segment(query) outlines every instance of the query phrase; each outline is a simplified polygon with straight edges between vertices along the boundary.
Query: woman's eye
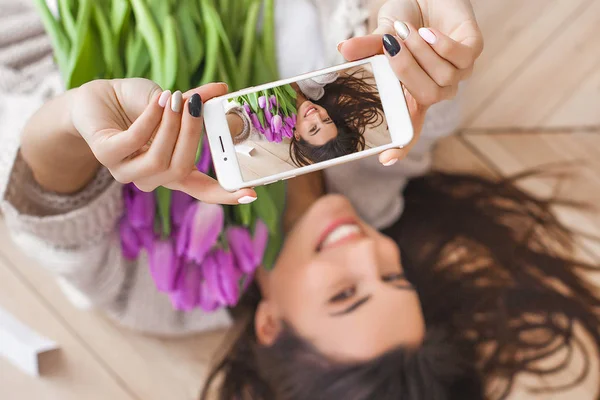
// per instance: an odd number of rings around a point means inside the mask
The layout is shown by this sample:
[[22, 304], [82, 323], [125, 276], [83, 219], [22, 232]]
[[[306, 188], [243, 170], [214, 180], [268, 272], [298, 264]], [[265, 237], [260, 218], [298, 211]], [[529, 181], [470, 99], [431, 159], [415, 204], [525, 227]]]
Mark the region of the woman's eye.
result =
[[352, 297], [356, 294], [356, 288], [354, 287], [350, 287], [339, 293], [330, 299], [329, 303], [336, 303], [344, 301]]
[[315, 126], [313, 126], [310, 131], [311, 133], [315, 131], [316, 131], [317, 127]]
[[383, 279], [384, 282], [392, 282], [405, 281], [406, 279], [404, 273], [396, 273], [392, 274], [384, 275], [382, 279]]

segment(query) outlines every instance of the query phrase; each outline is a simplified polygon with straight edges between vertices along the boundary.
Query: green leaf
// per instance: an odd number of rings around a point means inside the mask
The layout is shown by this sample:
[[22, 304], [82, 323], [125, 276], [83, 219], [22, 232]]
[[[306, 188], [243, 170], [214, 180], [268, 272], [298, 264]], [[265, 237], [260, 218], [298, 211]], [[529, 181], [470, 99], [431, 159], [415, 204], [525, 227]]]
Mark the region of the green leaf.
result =
[[263, 109], [259, 109], [257, 115], [262, 126], [265, 128], [267, 127], [266, 118], [265, 114]]
[[254, 92], [255, 93], [250, 93], [248, 96], [248, 102], [251, 108], [254, 113], [258, 113], [258, 111], [260, 108], [258, 102], [258, 94]]
[[100, 71], [102, 66], [102, 60], [95, 48], [97, 41], [91, 28], [93, 5], [92, 0], [81, 0], [80, 7], [77, 18], [77, 26], [76, 39], [73, 43], [69, 59], [68, 74], [68, 79], [66, 82], [67, 89], [78, 87], [98, 77]]
[[73, 16], [71, 8], [72, 4], [71, 4], [70, 0], [58, 0], [58, 6], [59, 10], [60, 20], [63, 24], [66, 34], [70, 37], [72, 41], [75, 40], [76, 32], [76, 27], [75, 20]]
[[171, 204], [172, 194], [170, 190], [163, 187], [158, 187], [155, 192], [157, 201], [157, 210], [159, 218], [163, 236], [166, 237], [170, 236], [171, 230], [170, 212]]
[[264, 50], [263, 55], [267, 65], [272, 74], [277, 74], [278, 68], [276, 56], [275, 37], [275, 0], [265, 0], [264, 3], [263, 28], [263, 35], [262, 39]]
[[45, 0], [33, 0], [38, 10], [46, 31], [50, 37], [53, 44], [55, 56], [65, 82], [69, 80], [68, 70], [69, 56], [71, 45], [69, 38], [63, 28], [54, 17], [49, 8]]
[[251, 204], [253, 210], [256, 214], [267, 226], [272, 234], [275, 234], [279, 232], [279, 223], [280, 219], [278, 213], [278, 209], [273, 200], [269, 192], [265, 186], [256, 187], [255, 190], [259, 198]]
[[143, 38], [135, 34], [135, 31], [130, 31], [127, 39], [125, 55], [126, 65], [126, 77], [128, 78], [145, 76], [150, 66], [150, 57]]
[[249, 10], [244, 29], [244, 34], [240, 59], [239, 80], [240, 86], [245, 87], [249, 86], [249, 78], [251, 70], [251, 64], [253, 60], [253, 50], [256, 45], [255, 41], [258, 17], [260, 9], [260, 1], [253, 0]]
[[116, 38], [121, 36], [126, 23], [129, 18], [131, 13], [131, 9], [129, 1], [125, 0], [113, 0], [110, 8], [111, 18], [110, 17], [112, 31]]
[[196, 71], [200, 65], [204, 54], [204, 50], [202, 38], [192, 16], [190, 12], [190, 8], [195, 8], [188, 5], [187, 7], [179, 7], [177, 10], [177, 21], [179, 25], [181, 37], [180, 42], [182, 42], [189, 65], [188, 71]]
[[222, 23], [221, 18], [215, 9], [208, 5], [203, 11], [206, 13], [212, 14], [212, 21], [214, 25], [214, 29], [216, 29], [223, 45], [221, 48], [221, 54], [224, 54], [224, 65], [227, 69], [227, 75], [230, 79], [226, 81], [234, 90], [240, 89], [237, 84], [235, 78], [238, 74], [238, 65], [237, 60], [227, 33]]
[[138, 28], [145, 41], [150, 54], [152, 73], [152, 79], [161, 86], [164, 86], [163, 59], [163, 44], [159, 29], [154, 22], [153, 17], [144, 0], [130, 0], [132, 5], [136, 21], [137, 28]]
[[[203, 12], [202, 15], [205, 26], [206, 40], [206, 48], [204, 69], [200, 84], [202, 85], [214, 81], [214, 77], [216, 76], [216, 71], [218, 63], [219, 41], [219, 36], [217, 32], [210, 12]], [[211, 6], [208, 0], [201, 0], [202, 10], [206, 10], [206, 8]]]
[[251, 226], [252, 218], [252, 206], [248, 204], [249, 205], [242, 205], [234, 206], [234, 210], [236, 218], [238, 223], [247, 227]]
[[111, 29], [108, 21], [103, 11], [99, 5], [95, 2], [94, 7], [94, 18], [99, 31], [102, 45], [102, 51], [106, 67], [107, 78], [119, 77], [123, 77], [123, 67], [118, 57], [118, 53], [114, 41]]
[[162, 89], [174, 89], [177, 80], [179, 55], [178, 46], [178, 36], [176, 23], [174, 17], [171, 15], [167, 15], [163, 27], [164, 47], [165, 51], [164, 58], [165, 63], [164, 68], [164, 79]]

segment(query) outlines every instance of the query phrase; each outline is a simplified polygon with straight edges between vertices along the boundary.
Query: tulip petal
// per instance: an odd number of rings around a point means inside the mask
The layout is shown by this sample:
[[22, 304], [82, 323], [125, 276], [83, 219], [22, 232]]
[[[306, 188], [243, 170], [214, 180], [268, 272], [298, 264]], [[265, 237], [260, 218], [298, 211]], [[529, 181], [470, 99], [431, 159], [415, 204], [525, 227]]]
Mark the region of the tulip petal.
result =
[[181, 227], [184, 221], [189, 207], [195, 200], [194, 198], [183, 192], [179, 191], [172, 191], [171, 204], [171, 216], [174, 227]]
[[275, 141], [275, 137], [273, 132], [271, 128], [272, 127], [267, 127], [264, 133], [266, 137], [269, 142], [273, 142]]
[[247, 113], [249, 116], [252, 112], [250, 106], [248, 104], [244, 104], [243, 107], [244, 109]]
[[266, 106], [267, 100], [265, 96], [260, 96], [258, 99], [258, 103], [260, 108], [264, 109]]
[[232, 227], [227, 230], [226, 237], [235, 261], [235, 263], [240, 270], [245, 273], [252, 273], [258, 265], [255, 261], [253, 242], [250, 233], [246, 228], [240, 227]]
[[255, 227], [253, 240], [252, 243], [253, 244], [254, 262], [258, 267], [263, 261], [264, 255], [268, 244], [269, 238], [269, 231], [267, 225], [261, 220], [257, 220]]
[[194, 222], [194, 216], [198, 207], [198, 202], [195, 201], [189, 205], [185, 213], [182, 225], [177, 236], [176, 245], [176, 255], [181, 256], [185, 254], [189, 244], [191, 232], [191, 226]]
[[242, 275], [239, 271], [235, 269], [233, 258], [231, 252], [226, 252], [219, 249], [216, 254], [219, 276], [219, 285], [222, 296], [225, 300], [225, 303], [230, 306], [235, 306], [239, 299], [240, 295], [240, 291], [239, 283]]
[[125, 204], [127, 212], [127, 216], [131, 225], [136, 229], [149, 228], [153, 227], [156, 213], [156, 203], [155, 194], [151, 192], [147, 193], [140, 191], [134, 184], [129, 184], [124, 187]]
[[216, 310], [222, 306], [215, 298], [211, 296], [209, 291], [207, 288], [207, 284], [205, 280], [201, 284], [199, 290], [199, 298], [198, 302], [199, 306], [203, 311], [208, 312], [212, 312]]
[[156, 240], [149, 254], [149, 258], [150, 272], [158, 290], [162, 292], [170, 292], [176, 290], [177, 279], [181, 271], [181, 259], [176, 256], [174, 246], [171, 240]]
[[211, 248], [216, 244], [224, 226], [224, 211], [221, 205], [198, 202], [198, 207], [194, 216], [193, 222], [191, 227], [187, 255], [188, 259], [194, 261], [200, 266]]
[[226, 305], [226, 301], [221, 292], [219, 281], [218, 263], [216, 257], [216, 250], [213, 250], [205, 259], [202, 265], [203, 278], [205, 283], [204, 290], [204, 295], [207, 299], [211, 299], [219, 304]]
[[210, 170], [212, 165], [212, 155], [210, 151], [210, 147], [205, 136], [203, 140], [200, 157], [196, 166], [199, 171], [207, 175]]
[[125, 216], [120, 219], [119, 225], [120, 237], [122, 252], [124, 257], [129, 260], [133, 260], [137, 259], [141, 250], [142, 246], [141, 240], [136, 230], [130, 225], [128, 218]]

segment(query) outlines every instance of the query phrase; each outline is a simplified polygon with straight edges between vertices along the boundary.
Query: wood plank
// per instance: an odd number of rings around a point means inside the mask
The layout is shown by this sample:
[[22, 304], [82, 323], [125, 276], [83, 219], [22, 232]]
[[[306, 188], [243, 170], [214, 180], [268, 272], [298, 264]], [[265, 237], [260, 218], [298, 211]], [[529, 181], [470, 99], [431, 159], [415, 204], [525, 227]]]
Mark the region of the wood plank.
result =
[[[539, 168], [544, 174], [527, 178], [520, 181], [520, 186], [540, 196], [548, 198], [553, 197], [595, 205], [600, 204], [600, 179], [597, 153], [600, 145], [600, 136], [593, 135], [551, 134], [497, 134], [493, 135], [465, 135], [465, 139], [487, 158], [503, 175], [508, 176]], [[561, 221], [567, 226], [585, 236], [600, 238], [600, 214], [598, 210], [575, 209], [565, 206], [556, 206], [554, 210]], [[589, 252], [594, 254], [600, 259], [598, 248], [600, 243], [596, 240], [578, 237], [577, 241]], [[553, 170], [556, 174], [567, 173], [567, 176], [551, 176]]]
[[[559, 104], [572, 87], [582, 82], [600, 60], [600, 42], [590, 39], [600, 34], [600, 2], [553, 2], [539, 8], [545, 10], [540, 19], [533, 23], [506, 46], [512, 50], [496, 54], [482, 65], [484, 73], [472, 81], [470, 92], [467, 96], [475, 104], [482, 101], [482, 106], [475, 112], [472, 107], [466, 110], [467, 115], [466, 126], [470, 128], [482, 128], [516, 126], [538, 126], [547, 114]], [[533, 56], [537, 48], [544, 48], [540, 54]], [[585, 9], [580, 9], [577, 3], [584, 5]], [[522, 72], [518, 70], [521, 65], [525, 66]], [[479, 97], [481, 92], [486, 97]]]
[[[167, 399], [196, 400], [208, 368], [207, 364], [223, 340], [224, 332], [215, 332], [183, 338], [174, 338], [168, 339], [144, 335], [118, 326], [97, 312], [76, 309], [64, 296], [51, 276], [13, 247], [10, 243], [5, 225], [0, 222], [0, 254], [4, 254], [12, 269], [16, 269], [39, 294], [51, 306], [53, 310], [77, 336], [84, 339], [89, 350], [109, 368], [136, 397], [145, 400], [162, 400]], [[93, 397], [101, 400], [120, 399], [120, 396], [106, 396]], [[92, 397], [80, 396], [73, 399], [87, 399]], [[0, 290], [0, 296], [6, 297], [4, 291]], [[49, 337], [58, 338], [48, 333]], [[73, 393], [79, 393], [75, 388]]]
[[131, 400], [135, 399], [123, 388], [86, 347], [77, 336], [73, 334], [47, 303], [39, 298], [9, 267], [5, 259], [0, 254], [0, 305], [22, 322], [43, 335], [57, 342], [61, 349], [45, 363], [43, 369], [44, 375], [40, 378], [30, 377], [5, 360], [0, 358], [0, 398], [7, 400], [40, 399], [47, 400], [114, 400]]
[[[548, 41], [554, 33], [582, 12], [582, 8], [588, 4], [590, 0], [579, 0], [575, 1], [563, 0], [550, 3], [546, 0], [536, 0], [524, 2], [513, 2], [509, 4], [501, 0], [489, 0], [475, 9], [476, 13], [485, 41], [485, 47], [483, 53], [476, 63], [474, 74], [467, 85], [465, 96], [466, 100], [463, 112], [464, 125], [469, 126], [477, 115], [483, 111], [488, 103], [510, 82], [510, 78], [514, 76], [540, 51], [540, 47], [546, 46]], [[544, 9], [544, 13], [539, 13], [540, 9]]]
[[572, 93], [566, 97], [563, 103], [546, 115], [541, 126], [550, 127], [579, 126], [595, 126], [599, 128], [597, 134], [600, 134], [600, 63], [594, 68], [595, 72], [582, 82], [578, 87], [573, 89]]

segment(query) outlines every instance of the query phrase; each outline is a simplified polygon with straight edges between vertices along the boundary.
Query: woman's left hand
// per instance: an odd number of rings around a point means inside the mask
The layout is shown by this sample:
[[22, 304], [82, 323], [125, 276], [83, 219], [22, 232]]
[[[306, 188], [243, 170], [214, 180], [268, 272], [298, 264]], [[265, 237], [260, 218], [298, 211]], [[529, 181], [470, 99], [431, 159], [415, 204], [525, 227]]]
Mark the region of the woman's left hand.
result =
[[[430, 0], [389, 0], [376, 7], [376, 29], [372, 35], [350, 39], [340, 44], [338, 49], [347, 60], [352, 61], [384, 53], [383, 39], [387, 41], [388, 45], [385, 51], [398, 78], [402, 81], [414, 126], [415, 136], [409, 145], [403, 148], [385, 151], [380, 156], [381, 164], [392, 165], [399, 159], [403, 158], [418, 139], [423, 125], [426, 111], [431, 105], [455, 97], [460, 82], [470, 77], [476, 60], [483, 50], [483, 39], [477, 23], [469, 0], [446, 0], [442, 2]], [[385, 34], [393, 36], [384, 38]]]

